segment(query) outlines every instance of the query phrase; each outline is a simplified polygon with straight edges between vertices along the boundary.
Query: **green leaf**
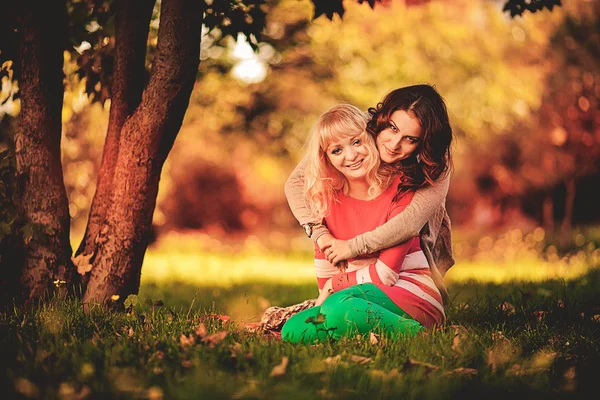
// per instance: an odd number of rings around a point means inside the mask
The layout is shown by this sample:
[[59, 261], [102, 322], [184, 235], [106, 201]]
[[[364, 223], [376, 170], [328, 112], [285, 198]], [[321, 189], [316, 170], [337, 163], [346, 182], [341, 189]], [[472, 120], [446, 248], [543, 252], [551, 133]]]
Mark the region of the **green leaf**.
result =
[[126, 299], [124, 303], [125, 308], [134, 307], [139, 304], [139, 300], [137, 295], [133, 294], [130, 294]]

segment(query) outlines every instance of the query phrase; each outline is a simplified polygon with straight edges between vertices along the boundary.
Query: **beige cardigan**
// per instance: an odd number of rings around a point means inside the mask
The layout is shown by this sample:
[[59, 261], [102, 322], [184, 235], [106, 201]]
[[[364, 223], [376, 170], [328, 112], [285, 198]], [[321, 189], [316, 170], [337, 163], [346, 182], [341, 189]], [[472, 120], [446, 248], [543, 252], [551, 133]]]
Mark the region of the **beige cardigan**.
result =
[[[451, 231], [451, 223], [445, 207], [446, 196], [449, 188], [450, 177], [448, 173], [436, 181], [434, 185], [429, 185], [417, 190], [413, 199], [406, 209], [381, 226], [372, 231], [363, 233], [349, 240], [349, 246], [352, 253], [352, 257], [373, 252], [393, 246], [420, 234], [422, 249], [429, 263], [433, 279], [446, 302], [449, 295], [443, 283], [443, 277], [449, 268], [453, 266], [455, 262], [452, 254]], [[312, 240], [316, 241], [322, 235], [328, 233], [327, 227], [318, 221], [305, 202], [304, 187], [304, 173], [307, 162], [305, 157], [297, 166], [285, 183], [285, 192], [291, 211], [300, 224], [313, 223], [320, 224], [313, 228]]]

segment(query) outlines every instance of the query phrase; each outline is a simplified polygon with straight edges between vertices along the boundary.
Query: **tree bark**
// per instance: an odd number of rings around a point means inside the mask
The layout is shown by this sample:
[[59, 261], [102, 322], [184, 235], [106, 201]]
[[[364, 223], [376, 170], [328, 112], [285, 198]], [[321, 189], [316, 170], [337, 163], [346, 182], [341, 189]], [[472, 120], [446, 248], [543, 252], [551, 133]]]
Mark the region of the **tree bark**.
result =
[[[111, 95], [111, 106], [108, 126], [101, 164], [99, 171], [96, 190], [92, 203], [84, 237], [76, 253], [88, 255], [96, 252], [96, 241], [101, 227], [105, 220], [113, 187], [113, 178], [119, 152], [119, 144], [122, 128], [126, 120], [130, 116], [140, 103], [143, 90], [147, 82], [147, 73], [145, 67], [145, 60], [149, 27], [155, 0], [122, 0], [115, 3], [115, 50], [113, 84]], [[82, 277], [82, 286], [85, 292], [90, 273]], [[90, 261], [95, 261], [93, 256]]]
[[64, 0], [49, 0], [44, 2], [30, 1], [23, 5], [22, 26], [22, 38], [20, 48], [20, 58], [21, 77], [20, 81], [21, 109], [15, 136], [17, 188], [17, 206], [20, 216], [28, 227], [36, 225], [44, 231], [32, 236], [27, 234], [24, 242], [24, 263], [21, 276], [25, 300], [33, 300], [52, 293], [62, 282], [53, 283], [57, 280], [65, 282], [64, 288], [69, 286], [73, 281], [75, 270], [71, 261], [71, 248], [69, 240], [70, 220], [67, 197], [63, 179], [60, 155], [60, 147], [62, 123], [63, 83], [63, 50], [66, 39], [66, 4]]
[[180, 129], [194, 84], [199, 63], [202, 17], [202, 2], [195, 0], [162, 0], [157, 50], [149, 82], [142, 96], [142, 101], [131, 117], [126, 120], [121, 133], [118, 156], [114, 175], [111, 199], [106, 218], [99, 231], [97, 253], [90, 279], [83, 301], [88, 309], [90, 304], [98, 303], [110, 305], [112, 296], [118, 295], [121, 302], [130, 294], [137, 293], [139, 289], [141, 267], [148, 242], [158, 189], [160, 174], [166, 158]]
[[547, 233], [551, 233], [554, 232], [554, 202], [553, 198], [552, 193], [548, 193], [544, 198], [542, 206], [542, 218], [543, 226]]
[[560, 241], [562, 246], [566, 246], [569, 242], [571, 238], [572, 222], [574, 203], [576, 191], [576, 183], [574, 177], [567, 177], [565, 180], [565, 199], [564, 216], [562, 221], [561, 228]]

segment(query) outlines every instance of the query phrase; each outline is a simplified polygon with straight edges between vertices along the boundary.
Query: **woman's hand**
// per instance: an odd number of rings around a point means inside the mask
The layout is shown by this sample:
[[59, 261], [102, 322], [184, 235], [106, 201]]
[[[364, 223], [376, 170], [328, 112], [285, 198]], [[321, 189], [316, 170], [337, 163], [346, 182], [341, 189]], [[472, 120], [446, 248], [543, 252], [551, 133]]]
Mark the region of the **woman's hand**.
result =
[[319, 248], [323, 253], [331, 244], [334, 239], [335, 241], [335, 239], [331, 234], [327, 233], [320, 236], [316, 241]]
[[[327, 256], [333, 252], [331, 248], [332, 244], [338, 240], [334, 238], [331, 234], [324, 234], [317, 239], [317, 244], [322, 252], [329, 258], [329, 256]], [[333, 264], [341, 273], [345, 273], [348, 267], [348, 263], [345, 259]]]
[[347, 265], [346, 260], [351, 257], [351, 253], [349, 245], [347, 240], [332, 239], [326, 251], [324, 252], [329, 262], [335, 265], [341, 262], [346, 262], [346, 267]]
[[330, 278], [325, 284], [315, 303], [315, 306], [321, 306], [327, 297], [332, 293], [333, 293], [332, 284], [332, 279]]

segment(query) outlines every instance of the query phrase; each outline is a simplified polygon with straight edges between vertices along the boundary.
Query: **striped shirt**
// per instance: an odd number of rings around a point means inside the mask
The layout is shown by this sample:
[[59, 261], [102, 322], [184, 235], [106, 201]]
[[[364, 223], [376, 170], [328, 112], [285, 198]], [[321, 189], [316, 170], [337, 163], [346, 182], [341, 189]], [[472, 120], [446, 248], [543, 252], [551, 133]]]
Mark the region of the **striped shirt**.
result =
[[[374, 283], [398, 306], [425, 327], [429, 327], [445, 322], [445, 317], [441, 294], [432, 280], [428, 262], [420, 246], [420, 238], [417, 236], [390, 248], [348, 260], [348, 268], [345, 273], [340, 273], [328, 260], [315, 244], [315, 265], [318, 284], [320, 290], [328, 279], [332, 278], [334, 292], [360, 283]], [[406, 208], [414, 195], [412, 191], [405, 194], [397, 201], [393, 200], [396, 194], [399, 181], [397, 177], [382, 194], [371, 200], [360, 200], [349, 197], [338, 191], [338, 201], [334, 202], [324, 222], [334, 237], [347, 240], [357, 235], [377, 228]]]

